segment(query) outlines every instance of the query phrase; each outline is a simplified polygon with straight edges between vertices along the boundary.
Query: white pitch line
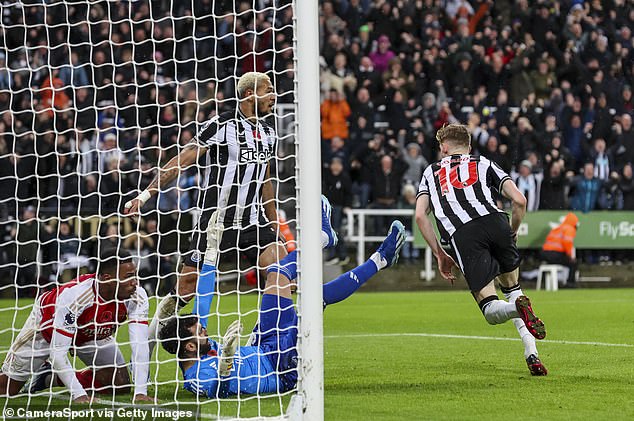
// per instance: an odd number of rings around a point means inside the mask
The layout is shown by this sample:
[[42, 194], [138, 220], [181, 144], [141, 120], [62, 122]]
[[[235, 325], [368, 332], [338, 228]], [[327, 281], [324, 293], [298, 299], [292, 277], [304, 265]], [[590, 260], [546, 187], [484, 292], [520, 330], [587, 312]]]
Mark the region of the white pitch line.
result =
[[[382, 333], [380, 334], [360, 334], [338, 335], [325, 335], [324, 339], [355, 338], [380, 337], [400, 337], [404, 336], [417, 337], [447, 338], [452, 339], [465, 339], [482, 340], [505, 341], [521, 341], [521, 338], [492, 337], [488, 336], [472, 336], [466, 335], [444, 334], [416, 333]], [[575, 341], [559, 340], [540, 340], [539, 343], [546, 343], [568, 345], [582, 345], [593, 346], [616, 347], [634, 348], [634, 344], [623, 344], [615, 343], [593, 342]]]

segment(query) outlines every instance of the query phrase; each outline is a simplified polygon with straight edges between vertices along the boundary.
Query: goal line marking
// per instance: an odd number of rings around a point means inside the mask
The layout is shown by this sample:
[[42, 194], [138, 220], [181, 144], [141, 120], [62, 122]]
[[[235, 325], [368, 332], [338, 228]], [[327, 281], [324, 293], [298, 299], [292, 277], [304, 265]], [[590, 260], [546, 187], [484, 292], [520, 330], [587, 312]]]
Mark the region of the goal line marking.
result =
[[[324, 339], [362, 338], [375, 337], [401, 337], [405, 336], [414, 337], [424, 337], [436, 338], [459, 339], [481, 340], [504, 341], [521, 341], [521, 338], [515, 338], [484, 336], [463, 335], [449, 334], [415, 333], [379, 333], [375, 334], [359, 334], [337, 335], [325, 335]], [[595, 342], [560, 340], [540, 340], [539, 343], [545, 343], [567, 345], [577, 345], [594, 346], [613, 347], [634, 348], [634, 344]]]

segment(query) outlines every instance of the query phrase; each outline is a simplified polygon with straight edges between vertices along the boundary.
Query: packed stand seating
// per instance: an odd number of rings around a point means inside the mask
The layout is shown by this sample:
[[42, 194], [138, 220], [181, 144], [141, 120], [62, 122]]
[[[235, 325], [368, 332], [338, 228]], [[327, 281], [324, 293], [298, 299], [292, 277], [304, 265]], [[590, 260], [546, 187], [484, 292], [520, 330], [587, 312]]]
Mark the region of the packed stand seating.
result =
[[[627, 0], [588, 1], [470, 0], [339, 0], [320, 2], [320, 50], [323, 130], [321, 143], [325, 175], [332, 161], [341, 161], [345, 175], [352, 181], [352, 207], [403, 207], [424, 166], [437, 159], [436, 130], [446, 123], [464, 122], [472, 129], [474, 151], [496, 161], [519, 182], [530, 196], [532, 209], [619, 209], [634, 210], [633, 164], [634, 8]], [[114, 224], [123, 244], [137, 228], [115, 217], [124, 203], [150, 182], [157, 167], [175, 155], [177, 149], [192, 139], [203, 120], [232, 106], [233, 77], [250, 70], [271, 71], [280, 103], [293, 103], [292, 9], [287, 1], [277, 1], [275, 14], [268, 1], [256, 2], [261, 12], [232, 14], [254, 6], [252, 1], [214, 1], [160, 2], [106, 2], [34, 4], [5, 8], [1, 20], [10, 29], [0, 34], [0, 233], [5, 244], [22, 237], [19, 246], [1, 248], [0, 273], [17, 272], [8, 265], [25, 259], [18, 278], [30, 279], [34, 255], [27, 247], [19, 257], [17, 248], [39, 243], [37, 278], [60, 272], [51, 265], [59, 256], [62, 219], [80, 214], [81, 221], [69, 221], [69, 227], [81, 240], [76, 256], [91, 256], [99, 235]], [[193, 167], [174, 188], [152, 199], [145, 209], [154, 209], [142, 231], [168, 233], [160, 249], [161, 265], [152, 265], [154, 279], [176, 263], [177, 233], [191, 229], [190, 211], [196, 204], [200, 173]], [[154, 243], [140, 238], [126, 242], [140, 254]], [[45, 228], [23, 228], [36, 216]], [[100, 216], [103, 222], [96, 227], [89, 218]]]
[[[347, 0], [323, 2], [321, 8], [322, 120], [333, 99], [350, 104], [351, 113], [335, 112], [339, 126], [344, 117], [350, 128], [334, 144], [329, 134], [333, 115], [322, 126], [322, 150], [351, 158], [349, 169], [357, 207], [396, 207], [391, 201], [400, 199], [401, 189], [392, 190], [396, 197], [385, 199], [385, 183], [375, 184], [389, 165], [384, 156], [405, 164], [406, 172], [393, 171], [403, 185], [417, 185], [424, 165], [438, 158], [434, 132], [445, 123], [461, 122], [469, 125], [473, 136], [473, 151], [499, 163], [515, 180], [528, 199], [529, 211], [544, 209], [570, 209], [582, 211], [617, 209], [631, 210], [631, 165], [634, 160], [634, 133], [632, 126], [634, 71], [634, 5], [625, 1], [490, 1], [468, 0], [380, 1]], [[325, 168], [333, 155], [325, 153]], [[421, 160], [413, 162], [419, 152]]]

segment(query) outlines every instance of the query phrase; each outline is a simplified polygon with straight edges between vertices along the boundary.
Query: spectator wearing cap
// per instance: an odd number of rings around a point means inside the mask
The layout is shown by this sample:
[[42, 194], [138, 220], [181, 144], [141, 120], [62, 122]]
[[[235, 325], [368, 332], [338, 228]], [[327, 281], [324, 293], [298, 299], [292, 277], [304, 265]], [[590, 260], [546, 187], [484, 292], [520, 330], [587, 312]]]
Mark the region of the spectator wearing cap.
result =
[[543, 180], [543, 173], [539, 172], [537, 173], [533, 173], [533, 164], [528, 160], [523, 160], [519, 166], [519, 171], [512, 176], [519, 190], [523, 193], [527, 200], [527, 211], [534, 211], [539, 209], [541, 184]]
[[372, 52], [369, 56], [373, 64], [375, 70], [380, 74], [388, 70], [389, 66], [390, 60], [394, 58], [396, 55], [390, 48], [391, 43], [389, 37], [384, 35], [379, 36], [376, 49]]
[[[336, 231], [341, 232], [343, 218], [345, 211], [351, 207], [352, 203], [352, 183], [348, 173], [344, 171], [344, 161], [338, 157], [333, 157], [329, 164], [328, 170], [324, 172], [322, 183], [322, 192], [329, 200], [332, 206], [331, 222], [333, 227]], [[328, 259], [329, 264], [345, 264], [349, 261], [345, 244], [342, 236], [337, 245], [331, 253]]]
[[370, 27], [366, 24], [359, 27], [359, 43], [362, 53], [367, 56], [372, 50], [373, 44], [371, 37]]
[[344, 140], [348, 139], [349, 135], [348, 120], [351, 114], [351, 109], [343, 94], [335, 89], [331, 88], [327, 99], [322, 103], [320, 108], [322, 125], [322, 140], [328, 141], [334, 137], [338, 137]]

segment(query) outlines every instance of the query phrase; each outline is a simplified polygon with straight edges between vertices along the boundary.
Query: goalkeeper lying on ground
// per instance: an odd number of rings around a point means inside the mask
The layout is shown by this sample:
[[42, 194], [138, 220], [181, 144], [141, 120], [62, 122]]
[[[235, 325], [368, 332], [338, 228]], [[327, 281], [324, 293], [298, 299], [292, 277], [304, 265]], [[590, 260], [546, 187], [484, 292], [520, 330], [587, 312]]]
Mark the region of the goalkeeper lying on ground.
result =
[[[297, 317], [291, 297], [291, 283], [296, 277], [296, 252], [291, 253], [279, 262], [269, 267], [267, 271], [280, 273], [275, 283], [268, 281], [262, 298], [259, 319], [249, 341], [251, 346], [238, 347], [242, 325], [236, 320], [227, 330], [222, 345], [207, 337], [205, 325], [215, 285], [216, 244], [220, 242], [221, 230], [213, 225], [213, 215], [207, 231], [208, 246], [198, 285], [194, 307], [197, 313], [176, 317], [168, 321], [160, 333], [160, 339], [165, 350], [177, 356], [185, 380], [184, 389], [211, 398], [224, 398], [232, 395], [283, 392], [295, 388], [297, 380]], [[342, 301], [353, 293], [379, 270], [394, 265], [405, 239], [404, 228], [400, 222], [394, 221], [386, 238], [376, 252], [362, 265], [323, 285], [324, 307]], [[322, 246], [331, 247], [337, 243], [337, 237], [330, 225], [330, 205], [322, 195]]]

